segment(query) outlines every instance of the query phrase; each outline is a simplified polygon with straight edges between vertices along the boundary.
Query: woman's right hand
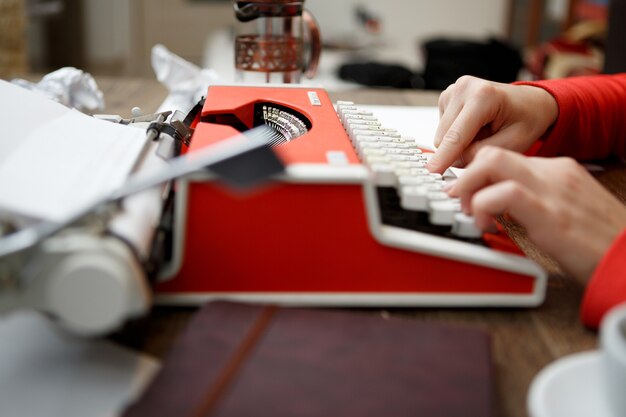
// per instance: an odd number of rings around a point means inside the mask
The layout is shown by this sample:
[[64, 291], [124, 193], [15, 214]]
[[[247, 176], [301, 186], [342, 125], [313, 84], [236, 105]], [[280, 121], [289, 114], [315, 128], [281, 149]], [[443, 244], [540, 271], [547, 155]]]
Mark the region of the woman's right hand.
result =
[[496, 146], [524, 153], [555, 121], [558, 115], [558, 105], [553, 96], [545, 90], [538, 87], [497, 83], [469, 76], [463, 76], [445, 90], [439, 98], [440, 122], [433, 141], [437, 150], [430, 160], [428, 167], [429, 171], [443, 173], [450, 165], [464, 166], [472, 160], [481, 147], [489, 145]]
[[540, 249], [560, 263], [564, 270], [585, 284], [616, 238], [626, 227], [626, 207], [603, 187], [580, 165], [571, 158], [548, 158], [528, 157], [496, 147], [484, 147], [461, 177], [453, 183], [448, 191], [451, 196], [460, 198], [463, 211], [474, 216], [478, 228], [485, 229], [491, 225], [495, 216], [507, 213], [525, 228], [527, 235]]

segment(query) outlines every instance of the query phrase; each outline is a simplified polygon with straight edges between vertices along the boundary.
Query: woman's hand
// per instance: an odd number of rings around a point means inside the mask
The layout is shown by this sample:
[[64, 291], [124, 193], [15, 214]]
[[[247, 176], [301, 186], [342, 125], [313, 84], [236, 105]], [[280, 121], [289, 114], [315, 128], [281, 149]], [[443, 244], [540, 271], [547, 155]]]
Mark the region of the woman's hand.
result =
[[440, 121], [434, 140], [437, 150], [428, 164], [429, 171], [441, 173], [451, 165], [463, 166], [473, 160], [479, 149], [484, 146], [493, 145], [521, 152], [526, 151], [554, 122], [558, 115], [558, 104], [551, 94], [541, 88], [530, 86], [502, 84], [488, 81], [464, 75], [444, 91], [439, 98]]
[[500, 148], [487, 146], [480, 149], [466, 171], [452, 186], [448, 191], [450, 195], [460, 197], [464, 212], [473, 214], [478, 227], [485, 229], [491, 224], [494, 216], [507, 213], [525, 228], [529, 237], [539, 248], [559, 262], [566, 271], [585, 283], [589, 279], [598, 263], [619, 233], [626, 227], [626, 207], [601, 186], [580, 164], [569, 158], [531, 158]]

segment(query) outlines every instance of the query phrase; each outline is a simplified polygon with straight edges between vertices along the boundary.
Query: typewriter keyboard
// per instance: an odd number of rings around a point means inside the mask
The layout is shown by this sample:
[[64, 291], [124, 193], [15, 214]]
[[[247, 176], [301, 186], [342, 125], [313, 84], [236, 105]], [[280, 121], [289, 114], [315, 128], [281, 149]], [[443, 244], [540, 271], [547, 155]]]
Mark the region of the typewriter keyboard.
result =
[[463, 213], [458, 199], [449, 197], [443, 190], [446, 181], [456, 177], [450, 170], [443, 175], [429, 172], [426, 168], [428, 153], [421, 151], [413, 138], [404, 136], [395, 129], [383, 126], [372, 112], [360, 109], [353, 102], [339, 101], [337, 105], [337, 113], [343, 124], [361, 161], [368, 167], [377, 186], [382, 222], [390, 225], [432, 234], [478, 243], [482, 243], [482, 231], [475, 227], [473, 218]]

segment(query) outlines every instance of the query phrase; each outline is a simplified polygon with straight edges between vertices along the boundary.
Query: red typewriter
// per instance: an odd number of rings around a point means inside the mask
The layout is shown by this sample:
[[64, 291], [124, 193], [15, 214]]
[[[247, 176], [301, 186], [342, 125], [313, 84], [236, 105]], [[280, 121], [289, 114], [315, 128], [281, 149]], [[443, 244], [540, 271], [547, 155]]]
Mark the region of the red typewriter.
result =
[[289, 87], [211, 86], [187, 152], [192, 152], [259, 125], [272, 127], [268, 140], [286, 167], [284, 173], [261, 190], [243, 196], [224, 187], [209, 173], [181, 180], [176, 185], [173, 257], [165, 272], [165, 280], [156, 285], [158, 302], [172, 304], [195, 304], [213, 298], [304, 305], [367, 306], [536, 306], [544, 300], [546, 273], [521, 252], [502, 230], [492, 233], [482, 233], [474, 228], [472, 219], [461, 213], [457, 202], [440, 190], [447, 177], [428, 173], [424, 167], [426, 156], [412, 139], [390, 127], [382, 126], [374, 115], [349, 102], [338, 102], [336, 110], [324, 89]]

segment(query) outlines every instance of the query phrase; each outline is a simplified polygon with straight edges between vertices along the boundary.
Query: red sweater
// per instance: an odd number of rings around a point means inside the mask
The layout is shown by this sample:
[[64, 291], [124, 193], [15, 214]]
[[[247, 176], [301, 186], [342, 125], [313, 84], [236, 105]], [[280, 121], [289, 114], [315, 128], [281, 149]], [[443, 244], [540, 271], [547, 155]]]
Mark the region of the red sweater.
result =
[[[559, 107], [559, 115], [555, 124], [543, 138], [543, 143], [536, 153], [540, 156], [553, 156], [564, 155], [583, 160], [606, 158], [611, 155], [626, 159], [626, 73], [612, 76], [594, 76], [542, 81], [521, 84], [537, 86], [545, 89], [555, 97]], [[601, 260], [589, 282], [581, 305], [581, 318], [584, 324], [597, 329], [604, 314], [612, 307], [622, 302], [626, 302], [626, 230], [624, 228]]]

